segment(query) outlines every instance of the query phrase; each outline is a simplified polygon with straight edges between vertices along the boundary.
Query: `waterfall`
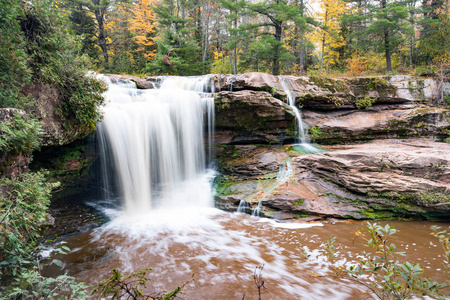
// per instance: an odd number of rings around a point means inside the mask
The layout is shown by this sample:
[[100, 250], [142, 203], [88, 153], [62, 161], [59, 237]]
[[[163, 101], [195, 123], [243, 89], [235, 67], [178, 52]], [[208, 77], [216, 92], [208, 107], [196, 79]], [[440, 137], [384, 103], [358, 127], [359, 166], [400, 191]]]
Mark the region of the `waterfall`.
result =
[[301, 147], [302, 151], [308, 153], [313, 153], [322, 152], [323, 150], [309, 143], [310, 139], [306, 129], [305, 130], [300, 111], [296, 106], [295, 99], [290, 82], [281, 76], [277, 76], [287, 97], [288, 104], [293, 110], [296, 117], [296, 123], [298, 132], [297, 141], [295, 142], [301, 142], [297, 146]]
[[211, 87], [207, 84], [212, 81], [208, 76], [187, 78], [171, 77], [164, 78], [159, 89], [138, 90], [133, 82], [122, 80], [113, 82], [109, 79], [109, 88], [105, 95], [108, 102], [103, 109], [103, 120], [98, 126], [99, 145], [103, 163], [104, 181], [103, 188], [109, 197], [116, 194], [121, 200], [126, 213], [130, 214], [147, 212], [157, 208], [168, 208], [176, 206], [210, 206], [212, 201], [210, 187], [207, 176], [204, 132], [206, 127], [208, 133], [209, 159], [211, 161], [213, 141], [214, 107], [213, 97], [210, 93]]

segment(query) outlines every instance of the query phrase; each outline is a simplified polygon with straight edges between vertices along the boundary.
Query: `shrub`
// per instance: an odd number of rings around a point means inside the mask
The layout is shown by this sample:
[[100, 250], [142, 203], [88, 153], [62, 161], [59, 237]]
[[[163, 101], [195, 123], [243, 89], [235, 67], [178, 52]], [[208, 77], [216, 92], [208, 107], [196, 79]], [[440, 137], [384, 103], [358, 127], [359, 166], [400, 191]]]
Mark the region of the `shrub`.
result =
[[314, 141], [320, 138], [323, 134], [322, 130], [318, 127], [316, 126], [314, 126], [309, 129], [309, 134], [312, 140], [313, 141]]
[[421, 76], [430, 77], [437, 75], [436, 74], [433, 69], [429, 68], [431, 67], [425, 66], [427, 67], [417, 67], [415, 71], [415, 75], [417, 76]]
[[370, 108], [372, 105], [376, 100], [375, 98], [371, 98], [371, 97], [366, 96], [363, 98], [357, 98], [355, 104], [358, 109], [361, 109]]
[[13, 151], [22, 152], [26, 154], [30, 154], [32, 149], [38, 148], [42, 132], [40, 122], [34, 119], [28, 118], [28, 119], [17, 113], [13, 118], [0, 123], [0, 152], [9, 152]]
[[[444, 283], [438, 283], [426, 277], [421, 277], [424, 268], [417, 264], [406, 261], [401, 264], [396, 257], [406, 255], [402, 252], [398, 252], [395, 244], [388, 242], [397, 230], [388, 225], [382, 226], [375, 223], [367, 223], [368, 232], [365, 234], [363, 229], [356, 232], [356, 238], [361, 238], [366, 242], [366, 246], [374, 251], [374, 253], [364, 251], [359, 254], [358, 259], [355, 263], [349, 267], [345, 267], [336, 263], [338, 256], [337, 256], [335, 243], [336, 239], [332, 237], [322, 246], [325, 250], [327, 257], [334, 263], [332, 269], [336, 277], [348, 279], [363, 285], [368, 288], [380, 299], [408, 299], [415, 295], [417, 296], [430, 295], [439, 296], [440, 290], [448, 286]], [[450, 235], [447, 231], [438, 231], [440, 227], [432, 227], [433, 235], [437, 237], [444, 249], [447, 261], [450, 256], [450, 244], [448, 243]], [[447, 271], [450, 271], [450, 265], [448, 265]]]

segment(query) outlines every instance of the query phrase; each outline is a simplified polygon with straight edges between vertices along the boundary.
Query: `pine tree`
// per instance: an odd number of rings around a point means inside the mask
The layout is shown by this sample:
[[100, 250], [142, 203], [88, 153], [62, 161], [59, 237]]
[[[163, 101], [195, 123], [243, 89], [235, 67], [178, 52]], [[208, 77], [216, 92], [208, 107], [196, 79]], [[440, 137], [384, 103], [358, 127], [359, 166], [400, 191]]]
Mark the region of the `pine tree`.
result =
[[366, 33], [375, 49], [380, 52], [384, 52], [386, 61], [386, 68], [387, 72], [392, 71], [392, 63], [391, 58], [392, 54], [404, 40], [405, 38], [403, 34], [412, 34], [412, 29], [406, 20], [408, 17], [408, 10], [406, 5], [408, 1], [402, 1], [400, 2], [396, 1], [378, 0], [378, 6], [372, 7], [371, 13], [373, 20], [366, 30]]

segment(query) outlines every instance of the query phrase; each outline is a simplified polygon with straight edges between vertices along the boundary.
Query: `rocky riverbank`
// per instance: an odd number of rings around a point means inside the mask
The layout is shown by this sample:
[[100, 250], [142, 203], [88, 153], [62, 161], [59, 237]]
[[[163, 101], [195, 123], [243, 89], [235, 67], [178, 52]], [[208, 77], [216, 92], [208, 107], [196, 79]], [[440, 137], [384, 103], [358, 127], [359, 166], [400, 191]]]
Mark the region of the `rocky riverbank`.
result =
[[[362, 219], [416, 218], [439, 219], [448, 218], [450, 210], [450, 144], [419, 140], [378, 140], [366, 144], [348, 145], [340, 148], [331, 147], [328, 152], [306, 155], [302, 155], [295, 146], [268, 147], [234, 146], [233, 160], [223, 159], [219, 166], [221, 173], [215, 180], [216, 202], [219, 207], [233, 211], [244, 201], [249, 204], [249, 212], [259, 205], [263, 207], [262, 215], [279, 219], [299, 218], [309, 220], [331, 217]], [[292, 172], [286, 176], [285, 168], [292, 168]]]
[[[286, 76], [276, 77], [267, 74], [251, 73], [236, 76], [226, 75], [215, 78], [217, 93], [216, 100], [217, 162], [220, 173], [215, 182], [217, 206], [234, 212], [240, 204], [249, 214], [257, 208], [266, 216], [281, 219], [297, 218], [307, 220], [330, 217], [364, 219], [416, 218], [437, 219], [447, 219], [450, 215], [450, 178], [449, 174], [450, 144], [440, 143], [450, 136], [450, 110], [437, 99], [439, 82], [433, 80], [401, 76], [349, 79], [340, 80]], [[278, 135], [272, 133], [267, 114], [262, 119], [252, 110], [233, 110], [236, 106], [245, 107], [248, 99], [239, 95], [246, 95], [254, 101], [260, 93], [270, 94], [274, 98], [286, 102], [286, 92], [282, 89], [280, 80], [287, 81], [298, 106], [302, 108], [303, 119], [313, 141], [321, 145], [336, 145], [326, 148], [329, 152], [309, 155], [299, 146], [281, 145], [292, 141], [296, 133], [290, 126], [279, 127], [290, 129], [277, 131]], [[286, 114], [284, 122], [292, 122], [290, 108], [279, 106]], [[444, 82], [444, 95], [450, 96], [450, 82]], [[283, 171], [288, 165], [293, 169], [287, 180]], [[278, 125], [283, 124], [280, 115], [277, 111]], [[245, 122], [235, 122], [235, 118], [244, 118]]]

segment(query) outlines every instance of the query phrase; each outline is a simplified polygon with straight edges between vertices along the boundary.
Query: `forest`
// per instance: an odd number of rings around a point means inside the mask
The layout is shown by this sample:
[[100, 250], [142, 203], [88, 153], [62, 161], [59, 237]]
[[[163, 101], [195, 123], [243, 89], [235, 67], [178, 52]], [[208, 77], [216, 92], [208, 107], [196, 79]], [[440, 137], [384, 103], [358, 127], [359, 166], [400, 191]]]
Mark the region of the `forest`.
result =
[[193, 75], [223, 73], [241, 73], [253, 71], [271, 73], [275, 75], [304, 75], [309, 71], [327, 74], [344, 73], [355, 75], [366, 73], [412, 73], [417, 72], [425, 75], [449, 62], [450, 36], [449, 0], [422, 1], [414, 0], [391, 1], [387, 0], [287, 0], [254, 1], [234, 0], [207, 1], [203, 0], [115, 0], [77, 0], [54, 2], [67, 15], [72, 33], [82, 40], [82, 53], [88, 55], [99, 69], [105, 72], [116, 73], [164, 75]]

